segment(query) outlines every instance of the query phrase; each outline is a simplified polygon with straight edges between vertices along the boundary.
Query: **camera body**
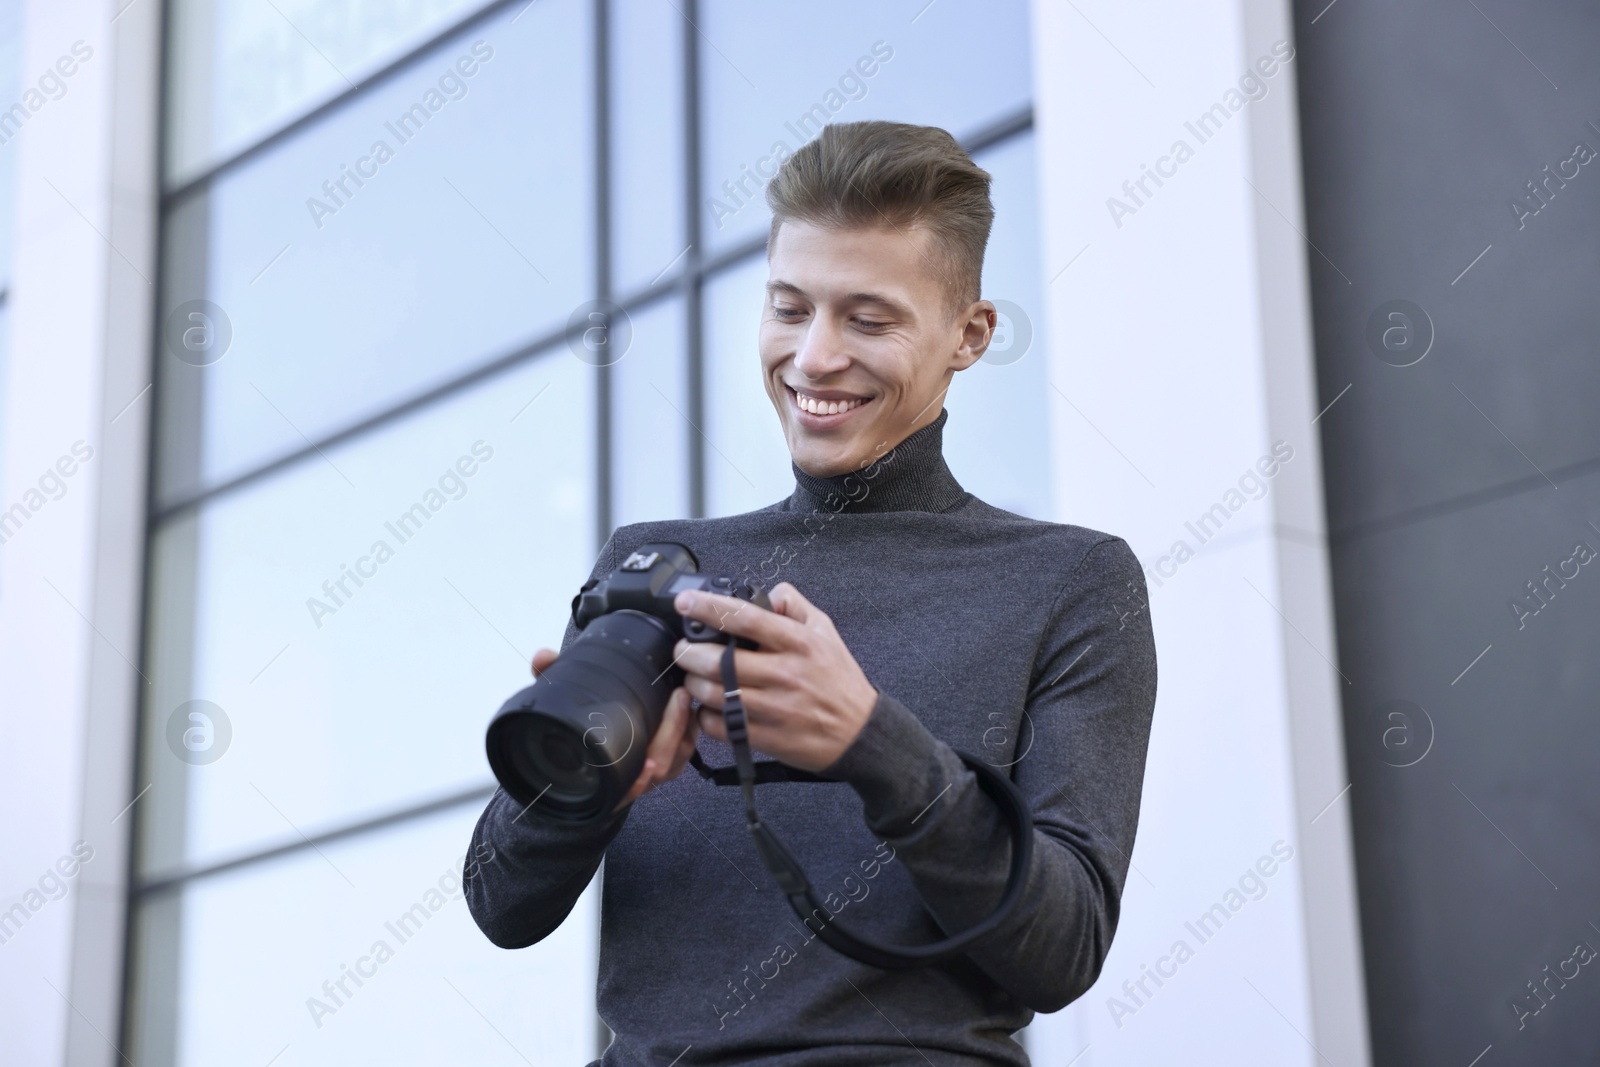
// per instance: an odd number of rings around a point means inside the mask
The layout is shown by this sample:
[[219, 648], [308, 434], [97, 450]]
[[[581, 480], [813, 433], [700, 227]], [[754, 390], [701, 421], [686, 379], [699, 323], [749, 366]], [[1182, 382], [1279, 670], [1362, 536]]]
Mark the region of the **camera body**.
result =
[[[572, 601], [572, 619], [580, 635], [534, 683], [511, 697], [491, 721], [485, 741], [490, 765], [505, 791], [527, 810], [560, 821], [583, 823], [604, 820], [637, 778], [672, 691], [683, 683], [684, 671], [675, 664], [673, 649], [679, 638], [700, 642], [726, 642], [729, 637], [718, 628], [678, 614], [674, 598], [684, 590], [702, 590], [743, 600], [753, 607], [772, 610], [764, 587], [747, 579], [698, 573], [698, 561], [686, 546], [673, 542], [651, 542], [641, 546], [609, 574], [586, 583]], [[737, 647], [756, 648], [748, 639], [734, 638]]]
[[[707, 575], [698, 572], [698, 562], [688, 547], [672, 542], [653, 542], [642, 545], [608, 575], [585, 584], [572, 602], [573, 620], [578, 629], [585, 630], [591, 622], [610, 613], [626, 610], [639, 611], [667, 623], [675, 634], [691, 641], [725, 641], [722, 632], [700, 621], [681, 616], [673, 605], [678, 594], [686, 590], [699, 590], [739, 598], [767, 610], [772, 610], [763, 585], [725, 575]], [[754, 642], [736, 637], [738, 647], [755, 648]]]

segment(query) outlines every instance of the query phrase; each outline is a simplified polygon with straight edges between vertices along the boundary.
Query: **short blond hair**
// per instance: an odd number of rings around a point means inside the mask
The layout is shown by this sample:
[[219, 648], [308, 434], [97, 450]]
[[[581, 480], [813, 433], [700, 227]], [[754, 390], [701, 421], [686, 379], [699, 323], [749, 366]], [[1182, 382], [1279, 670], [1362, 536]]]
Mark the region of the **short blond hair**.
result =
[[826, 125], [818, 136], [785, 160], [765, 191], [773, 216], [768, 244], [769, 254], [782, 222], [794, 220], [832, 227], [925, 227], [933, 237], [939, 260], [934, 266], [945, 282], [953, 314], [980, 298], [984, 254], [995, 214], [990, 195], [991, 175], [976, 164], [950, 133], [942, 128], [878, 121]]

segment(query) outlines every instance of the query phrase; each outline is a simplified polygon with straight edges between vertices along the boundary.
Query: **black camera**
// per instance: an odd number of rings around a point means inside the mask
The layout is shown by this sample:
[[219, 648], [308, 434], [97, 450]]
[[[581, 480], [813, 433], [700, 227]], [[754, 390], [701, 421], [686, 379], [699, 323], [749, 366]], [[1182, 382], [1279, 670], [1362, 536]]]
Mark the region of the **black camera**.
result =
[[[685, 672], [673, 662], [676, 640], [726, 643], [730, 637], [715, 627], [680, 615], [674, 607], [675, 596], [686, 590], [703, 590], [737, 598], [761, 609], [772, 610], [763, 585], [744, 579], [698, 573], [698, 561], [686, 546], [669, 541], [643, 544], [608, 575], [585, 584], [572, 602], [572, 618], [580, 634], [536, 682], [513, 695], [500, 709], [488, 728], [486, 743], [490, 766], [506, 793], [529, 810], [557, 820], [578, 823], [598, 821], [608, 815], [637, 778], [672, 691], [683, 682]], [[736, 647], [755, 648], [754, 642], [736, 637]]]
[[1006, 889], [991, 915], [965, 931], [929, 944], [906, 945], [881, 942], [838, 926], [792, 855], [758, 814], [753, 787], [766, 781], [827, 782], [834, 780], [773, 761], [753, 760], [733, 650], [757, 645], [678, 613], [673, 604], [683, 590], [707, 590], [772, 611], [764, 586], [748, 580], [698, 574], [698, 562], [686, 545], [654, 541], [638, 548], [610, 575], [587, 582], [573, 602], [573, 622], [581, 632], [545, 673], [503, 705], [488, 728], [487, 751], [492, 770], [507, 793], [527, 810], [571, 824], [605, 819], [637, 778], [672, 691], [682, 683], [685, 672], [672, 661], [677, 639], [722, 643], [723, 718], [736, 764], [715, 769], [706, 767], [697, 752], [690, 762], [714, 786], [737, 786], [743, 791], [747, 823], [757, 853], [797, 915], [826, 943], [854, 960], [887, 970], [924, 966], [957, 957], [974, 943], [995, 933], [1017, 908], [1030, 870], [1034, 829], [1028, 803], [1007, 776], [973, 755], [957, 753], [1007, 818], [1013, 842]]

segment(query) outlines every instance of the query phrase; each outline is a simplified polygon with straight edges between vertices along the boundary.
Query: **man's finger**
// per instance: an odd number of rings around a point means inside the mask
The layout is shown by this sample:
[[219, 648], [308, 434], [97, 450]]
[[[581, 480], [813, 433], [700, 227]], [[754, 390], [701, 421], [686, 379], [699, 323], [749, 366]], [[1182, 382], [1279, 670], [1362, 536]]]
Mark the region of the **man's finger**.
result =
[[[725, 720], [720, 712], [705, 710], [700, 713], [699, 726], [709, 736], [724, 743], [728, 742]], [[753, 750], [763, 751], [762, 743], [772, 739], [767, 736], [767, 727], [759, 723], [747, 720], [748, 737], [750, 746]]]
[[689, 725], [693, 720], [689, 713], [687, 692], [680, 686], [670, 697], [661, 722], [647, 749], [646, 760], [637, 779], [612, 811], [619, 811], [655, 786], [676, 776], [687, 761], [688, 755], [679, 753]]
[[629, 790], [618, 802], [611, 811], [619, 811], [630, 804], [646, 791], [652, 784], [656, 771], [653, 763], [648, 758], [639, 776]]
[[[740, 681], [741, 694], [740, 698], [747, 722], [753, 725], [767, 722], [776, 710], [784, 706], [784, 694], [756, 684], [751, 680], [741, 676]], [[702, 708], [713, 712], [721, 723], [726, 701], [720, 678], [710, 680], [698, 675], [690, 675], [685, 678], [684, 685], [692, 696], [700, 701]]]
[[679, 739], [684, 732], [684, 720], [688, 718], [688, 693], [682, 686], [673, 690], [666, 707], [662, 721], [649, 745], [646, 756], [655, 762], [659, 768], [670, 766]]
[[678, 739], [672, 762], [665, 779], [671, 780], [681, 774], [696, 750], [696, 740], [699, 732], [698, 717], [694, 715], [685, 715], [685, 731]]
[[697, 743], [699, 731], [698, 717], [698, 708], [688, 697], [687, 690], [685, 690], [686, 700], [686, 713], [684, 717], [684, 726], [682, 736], [683, 743], [687, 744], [692, 752]]
[[709, 710], [702, 710], [700, 714], [700, 727], [707, 735], [726, 744], [727, 738], [725, 721], [720, 713]]
[[[725, 645], [714, 642], [682, 642], [686, 647], [675, 657], [675, 663], [689, 674], [714, 680], [720, 684], [721, 674], [721, 660]], [[772, 683], [776, 678], [773, 668], [774, 653], [770, 650], [736, 649], [734, 655], [735, 671], [741, 685], [761, 686]]]
[[719, 681], [713, 681], [699, 675], [691, 674], [684, 679], [684, 686], [701, 708], [716, 711], [719, 715], [722, 709], [723, 699]]
[[532, 658], [532, 672], [535, 678], [543, 674], [558, 657], [558, 653], [548, 648], [541, 648], [535, 652]]
[[700, 590], [679, 593], [673, 605], [679, 613], [698, 620], [723, 632], [749, 638], [765, 649], [783, 649], [791, 646], [803, 628], [794, 620], [774, 611], [769, 611], [739, 598], [710, 593]]
[[803, 624], [807, 622], [812, 606], [793, 584], [786, 581], [780, 582], [769, 591], [769, 599], [775, 612]]

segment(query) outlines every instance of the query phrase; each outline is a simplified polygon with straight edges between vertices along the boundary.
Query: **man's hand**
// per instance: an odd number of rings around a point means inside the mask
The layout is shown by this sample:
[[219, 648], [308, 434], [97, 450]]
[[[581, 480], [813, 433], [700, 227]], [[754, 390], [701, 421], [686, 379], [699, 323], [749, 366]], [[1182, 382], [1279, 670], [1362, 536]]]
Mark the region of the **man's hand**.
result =
[[[678, 594], [675, 609], [725, 632], [748, 638], [760, 645], [758, 650], [736, 649], [735, 665], [751, 746], [797, 768], [817, 773], [837, 760], [855, 739], [876, 705], [877, 692], [843, 642], [828, 615], [807, 601], [791, 583], [781, 582], [768, 593], [774, 610], [769, 612], [740, 599], [695, 590]], [[726, 742], [720, 662], [724, 644], [681, 641], [675, 647], [676, 663], [688, 673], [683, 687], [709, 710], [701, 710], [699, 726], [709, 735]]]
[[[681, 775], [694, 750], [699, 731], [698, 724], [690, 713], [688, 692], [680, 685], [670, 695], [661, 723], [647, 750], [646, 760], [638, 778], [612, 811], [619, 811], [651, 789]], [[536, 679], [558, 659], [558, 652], [542, 647], [533, 655], [532, 672]]]

